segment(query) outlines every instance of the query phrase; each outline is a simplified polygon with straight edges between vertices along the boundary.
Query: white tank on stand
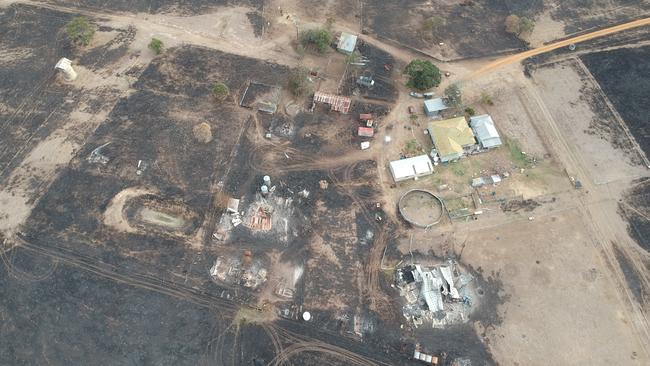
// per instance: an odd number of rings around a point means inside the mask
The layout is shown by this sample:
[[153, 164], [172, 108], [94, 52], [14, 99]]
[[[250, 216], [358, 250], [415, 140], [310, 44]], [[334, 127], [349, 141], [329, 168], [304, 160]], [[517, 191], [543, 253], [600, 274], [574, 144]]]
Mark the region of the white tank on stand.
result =
[[271, 187], [271, 180], [270, 176], [266, 175], [263, 178], [263, 184], [267, 186], [267, 187]]
[[261, 188], [261, 192], [262, 196], [266, 197], [268, 194], [269, 190], [268, 186], [264, 185], [262, 185]]
[[61, 58], [57, 63], [54, 68], [62, 71], [67, 82], [68, 81], [72, 81], [76, 79], [77, 78], [77, 74], [71, 65], [71, 61], [69, 59], [65, 58]]

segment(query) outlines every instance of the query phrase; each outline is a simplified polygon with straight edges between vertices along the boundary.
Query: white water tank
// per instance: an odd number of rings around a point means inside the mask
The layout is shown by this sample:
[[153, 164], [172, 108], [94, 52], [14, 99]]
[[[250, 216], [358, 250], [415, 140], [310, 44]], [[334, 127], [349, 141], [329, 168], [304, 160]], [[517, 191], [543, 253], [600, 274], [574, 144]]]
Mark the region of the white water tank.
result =
[[72, 81], [76, 79], [77, 75], [77, 74], [74, 70], [71, 65], [71, 61], [69, 59], [65, 58], [61, 58], [57, 63], [55, 66], [55, 70], [56, 69], [62, 70], [64, 76], [67, 81]]
[[304, 313], [303, 311], [302, 317], [304, 321], [309, 321], [311, 320], [311, 316], [310, 312], [306, 311]]

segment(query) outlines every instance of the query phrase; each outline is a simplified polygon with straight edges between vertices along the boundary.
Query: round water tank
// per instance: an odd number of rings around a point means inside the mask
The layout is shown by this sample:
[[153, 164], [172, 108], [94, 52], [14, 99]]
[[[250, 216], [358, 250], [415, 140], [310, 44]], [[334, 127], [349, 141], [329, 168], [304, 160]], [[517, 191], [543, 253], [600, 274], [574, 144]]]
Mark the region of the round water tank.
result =
[[310, 321], [311, 317], [311, 314], [307, 311], [305, 311], [302, 315], [304, 321]]
[[267, 194], [269, 190], [268, 191], [268, 186], [264, 185], [262, 185], [261, 188], [261, 193], [263, 194]]
[[263, 183], [269, 187], [270, 187], [271, 183], [271, 179], [270, 176], [266, 175], [263, 178]]

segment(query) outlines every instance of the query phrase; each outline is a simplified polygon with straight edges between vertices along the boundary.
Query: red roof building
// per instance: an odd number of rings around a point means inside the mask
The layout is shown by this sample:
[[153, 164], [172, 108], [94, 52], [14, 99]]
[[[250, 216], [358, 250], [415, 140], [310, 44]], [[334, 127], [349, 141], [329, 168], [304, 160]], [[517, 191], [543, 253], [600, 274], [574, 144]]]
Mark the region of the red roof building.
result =
[[366, 127], [359, 127], [358, 130], [358, 136], [367, 137], [373, 137], [374, 133], [374, 131], [372, 128]]

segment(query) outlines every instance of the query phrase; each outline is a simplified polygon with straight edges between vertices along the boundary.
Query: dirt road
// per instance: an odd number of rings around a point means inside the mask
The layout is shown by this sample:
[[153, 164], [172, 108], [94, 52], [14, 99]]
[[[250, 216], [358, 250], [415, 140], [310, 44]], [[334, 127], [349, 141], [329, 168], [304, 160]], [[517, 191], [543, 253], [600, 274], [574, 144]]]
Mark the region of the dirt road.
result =
[[469, 75], [466, 79], [472, 79], [497, 68], [517, 62], [519, 62], [530, 57], [545, 53], [559, 48], [566, 47], [570, 45], [600, 37], [635, 28], [650, 25], [650, 18], [645, 18], [614, 26], [556, 42], [524, 52], [502, 58], [481, 67]]

